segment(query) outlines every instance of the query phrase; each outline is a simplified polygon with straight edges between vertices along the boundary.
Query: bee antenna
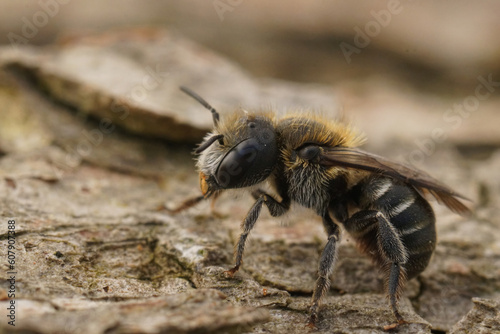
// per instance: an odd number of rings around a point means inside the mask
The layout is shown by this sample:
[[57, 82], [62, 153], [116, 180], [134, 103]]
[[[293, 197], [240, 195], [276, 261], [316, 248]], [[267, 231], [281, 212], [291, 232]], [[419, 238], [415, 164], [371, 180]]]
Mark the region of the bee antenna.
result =
[[219, 141], [220, 144], [223, 145], [223, 137], [225, 137], [221, 134], [219, 134], [211, 137], [204, 143], [199, 146], [195, 151], [196, 154], [198, 154], [204, 151], [216, 141]]
[[217, 126], [219, 119], [219, 115], [217, 111], [206, 101], [196, 93], [190, 89], [186, 87], [182, 86], [180, 86], [180, 90], [182, 91], [197, 101], [212, 113], [213, 121], [214, 125]]

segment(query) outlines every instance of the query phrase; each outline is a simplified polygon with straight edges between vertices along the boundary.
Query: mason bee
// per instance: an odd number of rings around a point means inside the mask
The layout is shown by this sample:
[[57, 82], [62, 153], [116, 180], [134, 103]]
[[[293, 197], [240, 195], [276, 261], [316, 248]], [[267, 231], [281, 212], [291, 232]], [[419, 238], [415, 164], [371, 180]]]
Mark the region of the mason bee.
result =
[[[435, 215], [426, 197], [433, 197], [457, 214], [465, 215], [470, 211], [460, 200], [465, 198], [424, 172], [364, 151], [357, 147], [363, 143], [363, 137], [346, 124], [309, 113], [295, 113], [278, 118], [272, 112], [250, 112], [238, 111], [221, 118], [215, 109], [190, 89], [181, 86], [181, 90], [199, 102], [212, 113], [214, 129], [196, 149], [197, 159], [202, 195], [186, 201], [172, 212], [183, 211], [204, 199], [215, 198], [226, 189], [249, 188], [255, 201], [242, 224], [242, 231], [235, 249], [235, 265], [225, 273], [231, 277], [238, 271], [241, 265], [246, 240], [255, 224], [264, 204], [274, 218], [287, 213], [293, 201], [312, 210], [321, 217], [327, 236], [327, 241], [320, 258], [317, 279], [313, 293], [308, 324], [314, 328], [317, 321], [320, 303], [329, 288], [330, 280], [337, 258], [338, 246], [342, 226], [356, 242], [360, 249], [371, 258], [382, 270], [385, 276], [387, 296], [396, 321], [385, 329], [393, 328], [405, 322], [398, 309], [397, 302], [406, 281], [415, 277], [426, 268], [436, 246]], [[276, 194], [269, 194], [258, 187], [265, 182]]]

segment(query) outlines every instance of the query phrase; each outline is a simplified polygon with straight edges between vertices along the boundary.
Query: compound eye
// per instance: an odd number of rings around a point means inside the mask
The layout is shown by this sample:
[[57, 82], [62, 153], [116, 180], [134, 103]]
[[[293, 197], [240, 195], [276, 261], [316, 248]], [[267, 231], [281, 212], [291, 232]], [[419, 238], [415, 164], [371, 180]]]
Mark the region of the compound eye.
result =
[[274, 142], [266, 145], [262, 144], [255, 138], [250, 138], [241, 142], [229, 151], [222, 160], [215, 174], [216, 181], [221, 187], [226, 189], [231, 188], [236, 188], [245, 187], [259, 182], [265, 179], [271, 172], [276, 162], [277, 156]]

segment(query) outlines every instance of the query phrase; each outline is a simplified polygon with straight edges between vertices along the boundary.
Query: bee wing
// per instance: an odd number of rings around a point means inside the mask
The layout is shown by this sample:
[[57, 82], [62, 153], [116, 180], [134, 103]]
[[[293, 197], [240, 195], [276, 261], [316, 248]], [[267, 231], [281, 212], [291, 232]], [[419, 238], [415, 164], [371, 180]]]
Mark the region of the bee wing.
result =
[[399, 180], [414, 187], [418, 191], [422, 193], [429, 193], [453, 212], [463, 215], [470, 213], [470, 209], [461, 202], [459, 198], [468, 200], [467, 198], [455, 192], [426, 173], [403, 164], [390, 161], [382, 157], [355, 148], [335, 147], [330, 148], [324, 148], [319, 157], [319, 164], [325, 166], [337, 166], [373, 172]]

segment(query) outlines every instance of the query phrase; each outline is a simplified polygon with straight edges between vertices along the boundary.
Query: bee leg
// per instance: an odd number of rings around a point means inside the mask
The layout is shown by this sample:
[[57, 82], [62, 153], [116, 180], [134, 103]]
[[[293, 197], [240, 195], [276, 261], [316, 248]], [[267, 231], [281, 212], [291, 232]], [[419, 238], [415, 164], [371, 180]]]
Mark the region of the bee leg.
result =
[[241, 234], [235, 250], [235, 266], [224, 273], [231, 278], [239, 269], [241, 265], [245, 245], [248, 235], [253, 228], [261, 212], [262, 206], [265, 203], [269, 210], [272, 216], [276, 217], [285, 213], [290, 208], [290, 202], [288, 199], [281, 202], [276, 201], [273, 197], [260, 190], [256, 190], [252, 195], [256, 197], [256, 201], [242, 223], [243, 232]]
[[390, 300], [390, 303], [393, 313], [397, 320], [397, 323], [393, 325], [388, 326], [392, 326], [405, 323], [404, 319], [399, 312], [397, 305], [397, 300], [399, 293], [399, 291], [405, 279], [404, 276], [404, 271], [399, 263], [393, 263], [390, 270], [389, 274], [388, 285], [388, 292]]
[[334, 223], [327, 212], [323, 217], [323, 223], [328, 236], [328, 241], [322, 253], [319, 264], [319, 274], [313, 294], [312, 299], [312, 304], [310, 310], [310, 315], [308, 323], [308, 326], [314, 328], [318, 318], [318, 311], [320, 303], [322, 299], [328, 290], [330, 285], [330, 281], [329, 278], [333, 271], [337, 256], [337, 245], [340, 235], [340, 230], [338, 225]]
[[270, 195], [266, 193], [260, 189], [258, 189], [253, 192], [252, 191], [252, 195], [257, 201], [260, 197], [264, 197], [264, 202], [268, 208], [269, 212], [273, 217], [277, 217], [283, 215], [289, 210], [290, 206], [290, 199], [286, 196], [282, 196], [282, 201], [280, 202]]
[[242, 227], [243, 231], [240, 236], [235, 251], [235, 266], [229, 270], [224, 272], [228, 277], [233, 277], [234, 275], [239, 269], [241, 265], [246, 240], [250, 232], [253, 228], [260, 214], [263, 204], [265, 200], [264, 197], [259, 197], [250, 210], [246, 217], [242, 223]]
[[164, 207], [160, 209], [164, 209], [168, 212], [172, 214], [176, 214], [181, 212], [194, 206], [200, 202], [206, 197], [202, 195], [196, 197], [190, 198], [186, 200], [177, 207], [173, 209], [170, 209], [165, 206]]
[[407, 251], [400, 238], [398, 233], [392, 224], [388, 220], [383, 213], [377, 212], [375, 215], [378, 222], [378, 242], [381, 253], [390, 265], [389, 273], [387, 283], [388, 294], [392, 311], [399, 325], [405, 322], [397, 307], [397, 301], [401, 290], [406, 280], [405, 270], [402, 266], [407, 262], [408, 256]]
[[215, 207], [215, 204], [218, 198], [220, 197], [221, 193], [222, 192], [216, 192], [218, 193], [214, 193], [211, 198], [210, 211], [212, 216], [218, 218], [224, 218], [225, 215], [217, 211]]
[[[382, 212], [374, 210], [366, 210], [358, 212], [344, 222], [347, 231], [355, 238], [360, 238], [374, 227], [378, 227], [377, 239], [378, 249], [382, 260], [387, 263], [388, 271], [387, 283], [388, 295], [392, 311], [398, 322], [396, 326], [405, 322], [397, 307], [397, 302], [399, 293], [406, 279], [403, 266], [406, 262], [408, 258], [407, 251], [402, 242], [397, 231]], [[393, 328], [394, 324], [386, 327]]]

